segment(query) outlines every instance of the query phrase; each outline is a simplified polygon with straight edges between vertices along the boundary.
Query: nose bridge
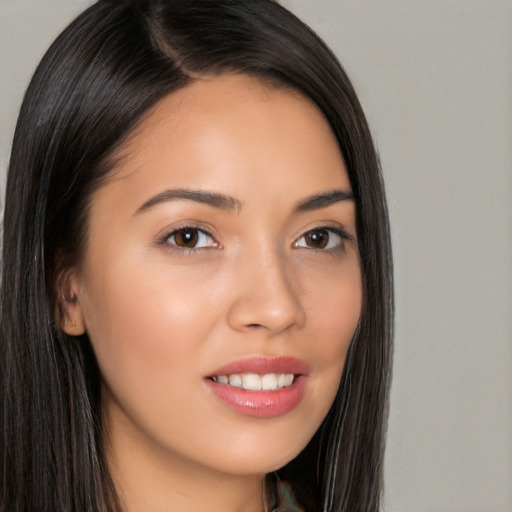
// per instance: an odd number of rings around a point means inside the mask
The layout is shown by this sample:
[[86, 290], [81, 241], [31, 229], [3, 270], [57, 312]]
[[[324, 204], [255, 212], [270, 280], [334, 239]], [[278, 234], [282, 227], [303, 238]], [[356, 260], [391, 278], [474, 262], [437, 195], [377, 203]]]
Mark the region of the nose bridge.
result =
[[276, 244], [266, 243], [258, 243], [258, 248], [250, 251], [245, 251], [240, 255], [239, 268], [238, 290], [234, 293], [232, 305], [229, 314], [229, 321], [234, 328], [243, 329], [250, 327], [260, 327], [275, 333], [281, 332], [294, 325], [300, 327], [305, 323], [305, 312], [300, 299], [298, 283], [293, 283], [286, 257]]

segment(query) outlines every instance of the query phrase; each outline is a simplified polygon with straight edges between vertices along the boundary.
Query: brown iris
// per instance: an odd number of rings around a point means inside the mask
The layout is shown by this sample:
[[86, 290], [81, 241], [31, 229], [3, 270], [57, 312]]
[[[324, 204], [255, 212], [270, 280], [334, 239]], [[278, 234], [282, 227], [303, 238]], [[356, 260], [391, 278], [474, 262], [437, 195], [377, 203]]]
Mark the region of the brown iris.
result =
[[322, 249], [326, 247], [329, 241], [329, 232], [324, 229], [316, 229], [310, 231], [304, 235], [305, 241], [307, 246], [318, 249]]
[[177, 231], [173, 234], [174, 240], [176, 245], [180, 247], [189, 248], [193, 248], [197, 245], [199, 234], [197, 229], [189, 228], [184, 228]]

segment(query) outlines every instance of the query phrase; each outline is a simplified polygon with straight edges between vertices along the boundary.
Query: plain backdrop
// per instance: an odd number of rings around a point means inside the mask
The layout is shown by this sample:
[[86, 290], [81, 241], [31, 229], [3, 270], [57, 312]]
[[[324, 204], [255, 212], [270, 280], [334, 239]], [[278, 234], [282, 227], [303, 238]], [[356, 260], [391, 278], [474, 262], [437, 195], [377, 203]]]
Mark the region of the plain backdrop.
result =
[[[385, 512], [512, 512], [512, 46], [512, 1], [504, 0], [285, 0], [281, 1], [313, 27], [335, 50], [358, 91], [380, 152], [391, 216], [396, 278], [396, 338], [385, 474]], [[84, 0], [0, 0], [0, 185], [4, 191], [4, 176], [16, 117], [28, 79], [47, 46], [67, 22], [91, 2]]]

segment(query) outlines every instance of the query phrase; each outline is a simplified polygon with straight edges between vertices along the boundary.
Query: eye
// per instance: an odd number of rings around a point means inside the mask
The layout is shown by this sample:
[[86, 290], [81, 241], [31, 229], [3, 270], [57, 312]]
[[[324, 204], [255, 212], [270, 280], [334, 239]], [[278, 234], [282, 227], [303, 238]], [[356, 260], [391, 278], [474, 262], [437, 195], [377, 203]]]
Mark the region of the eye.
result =
[[214, 247], [217, 245], [212, 235], [198, 228], [190, 227], [184, 227], [174, 231], [165, 237], [165, 242], [180, 249], [198, 249], [210, 247]]
[[310, 230], [300, 237], [294, 244], [295, 247], [301, 247], [309, 249], [318, 249], [322, 250], [339, 249], [343, 249], [345, 241], [348, 237], [342, 230], [331, 228], [325, 228], [317, 228]]

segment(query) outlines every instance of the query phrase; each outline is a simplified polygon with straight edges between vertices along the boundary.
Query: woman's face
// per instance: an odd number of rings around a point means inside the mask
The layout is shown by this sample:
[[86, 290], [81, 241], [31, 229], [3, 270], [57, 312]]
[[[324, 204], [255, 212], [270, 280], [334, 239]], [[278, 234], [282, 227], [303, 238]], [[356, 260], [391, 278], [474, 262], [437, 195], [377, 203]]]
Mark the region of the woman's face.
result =
[[183, 467], [202, 467], [237, 475], [262, 474], [283, 466], [304, 448], [328, 412], [339, 385], [347, 350], [361, 313], [362, 289], [356, 237], [355, 208], [345, 166], [335, 139], [320, 111], [308, 100], [291, 90], [271, 88], [250, 77], [232, 75], [201, 79], [161, 100], [122, 148], [120, 162], [111, 179], [92, 197], [87, 248], [81, 265], [69, 278], [77, 302], [69, 304], [67, 332], [87, 331], [97, 357], [104, 384], [103, 404], [113, 456], [129, 452], [132, 461], [150, 456], [155, 464], [179, 463]]

